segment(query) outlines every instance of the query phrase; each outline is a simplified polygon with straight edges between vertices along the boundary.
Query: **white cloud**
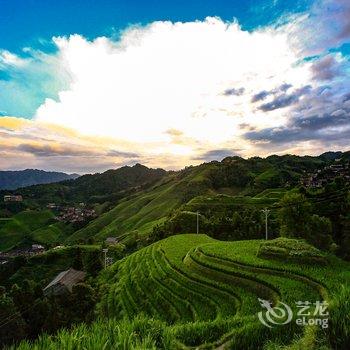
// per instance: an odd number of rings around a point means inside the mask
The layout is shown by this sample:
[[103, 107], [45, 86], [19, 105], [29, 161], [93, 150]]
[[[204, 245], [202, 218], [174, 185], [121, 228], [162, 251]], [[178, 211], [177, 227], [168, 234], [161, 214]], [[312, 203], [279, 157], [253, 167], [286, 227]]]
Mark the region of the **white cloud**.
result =
[[55, 54], [47, 54], [37, 50], [26, 49], [24, 58], [5, 50], [0, 50], [0, 105], [2, 110], [7, 114], [23, 117], [32, 117], [34, 112], [41, 104], [47, 96], [51, 97], [56, 96], [56, 93], [66, 87], [70, 79], [64, 67], [64, 63], [59, 55]]
[[0, 50], [0, 68], [4, 68], [7, 66], [15, 66], [20, 67], [25, 65], [26, 63], [26, 61], [18, 56], [6, 50]]
[[[210, 149], [230, 146], [235, 149], [237, 143], [245, 147], [247, 155], [251, 146], [240, 138], [242, 131], [238, 125], [245, 123], [261, 128], [285, 124], [289, 109], [263, 113], [251, 100], [251, 96], [262, 90], [272, 90], [284, 83], [292, 84], [295, 89], [304, 86], [312, 80], [308, 63], [297, 65], [299, 58], [289, 42], [288, 36], [284, 31], [267, 28], [251, 32], [243, 31], [236, 22], [226, 23], [216, 18], [207, 18], [206, 20], [186, 23], [156, 22], [144, 27], [133, 27], [125, 31], [118, 42], [103, 37], [90, 41], [78, 35], [53, 39], [59, 50], [57, 56], [72, 78], [69, 89], [60, 92], [57, 100], [47, 99], [36, 112], [36, 120], [57, 124], [72, 128], [84, 134], [109, 136], [139, 145], [144, 144], [144, 150], [150, 154], [166, 153], [194, 155], [198, 146]], [[184, 145], [173, 145], [171, 137], [166, 131], [171, 129], [180, 130], [184, 138], [192, 140]], [[232, 88], [245, 90], [237, 96], [224, 96], [223, 92]]]
[[[349, 90], [347, 75], [349, 71], [348, 62], [341, 53], [325, 54], [307, 61], [303, 57], [324, 44], [323, 33], [329, 33], [328, 25], [317, 27], [319, 34], [316, 39], [315, 26], [308, 30], [304, 29], [310, 18], [304, 14], [290, 18], [281, 25], [274, 25], [249, 32], [242, 30], [236, 22], [228, 23], [216, 18], [184, 23], [155, 22], [145, 26], [133, 26], [124, 31], [118, 40], [102, 37], [90, 41], [79, 35], [53, 38], [58, 52], [47, 54], [28, 48], [24, 59], [4, 50], [0, 52], [0, 66], [9, 75], [9, 79], [0, 81], [0, 107], [6, 111], [18, 105], [21, 110], [33, 110], [33, 105], [38, 106], [34, 120], [15, 131], [6, 128], [2, 135], [0, 126], [0, 143], [7, 146], [2, 157], [8, 168], [20, 160], [38, 167], [69, 171], [100, 170], [138, 161], [152, 167], [178, 168], [230, 153], [244, 156], [263, 155], [274, 153], [320, 153], [330, 147], [348, 144], [348, 134], [343, 132], [336, 139], [323, 132], [323, 128], [336, 127], [345, 129], [346, 113], [350, 112], [349, 100], [345, 95]], [[315, 37], [315, 47], [306, 48], [305, 39]], [[0, 122], [14, 123], [5, 117]]]

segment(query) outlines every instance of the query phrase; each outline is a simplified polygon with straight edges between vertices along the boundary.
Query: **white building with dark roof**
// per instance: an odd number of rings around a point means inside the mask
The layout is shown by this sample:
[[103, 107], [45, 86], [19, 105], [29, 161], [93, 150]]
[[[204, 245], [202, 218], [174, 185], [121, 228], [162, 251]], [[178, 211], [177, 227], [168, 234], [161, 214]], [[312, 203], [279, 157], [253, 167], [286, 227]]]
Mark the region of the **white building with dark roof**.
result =
[[20, 195], [4, 195], [4, 199], [3, 197], [4, 202], [21, 202], [23, 201], [23, 197]]

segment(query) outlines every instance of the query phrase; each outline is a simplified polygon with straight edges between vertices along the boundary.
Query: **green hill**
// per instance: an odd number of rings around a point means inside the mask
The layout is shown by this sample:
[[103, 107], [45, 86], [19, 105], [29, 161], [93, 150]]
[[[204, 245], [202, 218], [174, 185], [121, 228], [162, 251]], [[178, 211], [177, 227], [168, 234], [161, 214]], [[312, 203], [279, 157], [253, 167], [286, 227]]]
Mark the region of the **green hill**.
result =
[[83, 202], [94, 203], [102, 203], [109, 200], [117, 200], [123, 197], [127, 193], [142, 189], [162, 178], [167, 172], [161, 169], [151, 169], [139, 164], [137, 164], [131, 167], [127, 166], [114, 170], [109, 170], [103, 173], [89, 174], [81, 176], [77, 179], [64, 181], [52, 184], [31, 186], [15, 190], [17, 194], [21, 194], [27, 203], [31, 205], [46, 205], [47, 203], [54, 202], [58, 204]]
[[[42, 336], [33, 344], [24, 342], [18, 346], [19, 350], [68, 348], [81, 349], [114, 348], [138, 349], [296, 349], [345, 348], [349, 337], [350, 319], [346, 316], [350, 311], [348, 300], [350, 293], [350, 265], [330, 255], [326, 265], [313, 265], [258, 257], [257, 253], [263, 241], [254, 240], [250, 241], [222, 242], [214, 240], [205, 235], [183, 234], [165, 239], [143, 249], [114, 264], [100, 275], [99, 280], [102, 298], [97, 308], [100, 320], [90, 326], [79, 325], [70, 331], [64, 330], [53, 336]], [[303, 327], [296, 325], [297, 306], [296, 299], [313, 303], [325, 301], [329, 303], [328, 329], [310, 325]], [[294, 315], [287, 324], [269, 328], [260, 322], [256, 314], [263, 310], [260, 299], [270, 300], [272, 307], [282, 307], [281, 301], [288, 304]], [[290, 247], [288, 254], [292, 251], [309, 250], [317, 254], [316, 249], [301, 242], [285, 240], [285, 245]], [[288, 321], [286, 317], [280, 316], [280, 322]], [[315, 312], [315, 305], [311, 304], [310, 312]], [[276, 242], [276, 246], [281, 246], [281, 240]], [[274, 245], [274, 241], [269, 241], [270, 247]]]
[[[296, 315], [298, 309], [295, 300], [304, 300], [313, 302], [325, 300], [330, 303], [341, 291], [341, 284], [350, 287], [350, 265], [330, 256], [328, 265], [312, 265], [295, 262], [278, 262], [257, 256], [257, 252], [263, 241], [218, 242], [204, 235], [191, 235], [174, 236], [156, 243], [130, 256], [112, 267], [101, 279], [107, 289], [98, 308], [101, 314], [110, 317], [125, 317], [131, 320], [137, 315], [142, 313], [159, 320], [176, 329], [177, 341], [188, 346], [199, 346], [204, 343], [212, 343], [215, 347], [225, 343], [231, 348], [259, 349], [268, 340], [280, 341], [286, 339], [286, 331], [290, 340], [294, 332], [305, 338], [311, 329], [290, 325], [285, 328], [268, 329], [257, 320], [256, 314], [262, 309], [258, 298], [269, 300], [276, 306], [282, 301], [290, 306]], [[285, 239], [286, 245], [300, 253], [300, 242]], [[304, 251], [309, 250], [315, 255], [315, 248], [302, 244]], [[276, 244], [281, 247], [281, 240], [277, 240]], [[270, 247], [274, 245], [274, 241], [269, 241]], [[244, 338], [237, 336], [244, 333]]]
[[198, 194], [212, 191], [210, 184], [205, 174], [211, 169], [207, 165], [194, 168], [190, 170], [169, 175], [150, 188], [145, 190], [139, 194], [122, 200], [117, 206], [108, 212], [102, 215], [84, 228], [74, 233], [68, 240], [72, 242], [90, 237], [94, 237], [99, 240], [103, 239], [108, 236], [120, 236], [128, 232], [137, 230], [142, 234], [152, 231], [152, 227], [164, 221], [169, 213], [174, 209], [178, 208], [190, 198]]
[[[49, 202], [74, 205], [82, 201], [97, 209], [98, 217], [75, 232], [73, 227], [53, 220], [54, 213], [46, 210], [28, 210], [0, 220], [0, 250], [37, 242], [47, 245], [62, 243], [67, 247], [26, 259], [13, 259], [0, 268], [6, 288], [27, 278], [44, 285], [59, 272], [76, 264], [75, 257], [83, 256], [78, 269], [91, 269], [87, 282], [97, 290], [92, 293], [98, 300], [93, 324], [78, 324], [72, 329], [61, 330], [51, 336], [42, 334], [34, 343], [22, 342], [18, 349], [167, 349], [259, 349], [263, 350], [330, 349], [346, 349], [349, 343], [350, 315], [350, 265], [329, 252], [340, 254], [349, 241], [348, 193], [350, 186], [338, 179], [320, 190], [300, 189], [299, 180], [306, 172], [313, 171], [333, 162], [335, 154], [327, 154], [320, 157], [272, 156], [264, 159], [257, 157], [246, 159], [232, 157], [171, 172], [151, 169], [138, 165], [57, 184], [43, 185], [21, 189], [25, 205], [42, 208]], [[310, 312], [314, 313], [319, 302], [329, 302], [328, 328], [307, 325], [302, 327], [296, 323], [298, 307], [296, 301], [310, 301]], [[289, 237], [302, 237], [324, 249], [329, 249], [327, 254], [302, 240], [281, 238], [267, 241], [256, 240], [265, 234], [265, 220], [260, 210], [269, 206], [268, 232], [270, 238], [283, 234], [281, 214], [292, 218]], [[292, 318], [274, 316], [285, 325], [269, 327], [260, 322], [258, 314], [268, 308], [278, 315], [285, 303], [289, 305]], [[101, 267], [102, 243], [109, 236], [119, 237], [122, 243], [110, 248], [108, 252], [117, 262], [96, 276]], [[295, 207], [294, 198], [306, 213], [285, 209]], [[72, 314], [67, 326], [84, 320], [85, 314], [77, 321]], [[196, 232], [198, 219], [201, 234], [182, 234], [186, 232]], [[99, 263], [99, 268], [91, 268], [94, 262]]]
[[[47, 210], [41, 211], [32, 211], [28, 210], [19, 213], [8, 219], [1, 220], [0, 231], [0, 250], [7, 250], [19, 244], [26, 238], [29, 242], [36, 239], [32, 236], [33, 232], [34, 232], [43, 228], [52, 223], [54, 217], [53, 213]], [[49, 242], [49, 238], [47, 241], [45, 238], [45, 242]]]
[[18, 188], [23, 187], [39, 184], [44, 184], [57, 182], [76, 178], [80, 176], [77, 174], [68, 174], [60, 172], [53, 172], [34, 169], [25, 169], [27, 170], [13, 171], [0, 171], [0, 189], [10, 190], [14, 190]]
[[[21, 189], [17, 192], [23, 195], [26, 204], [30, 207], [42, 208], [51, 202], [64, 204], [84, 202], [99, 209], [99, 217], [77, 231], [50, 222], [48, 225], [35, 228], [31, 233], [32, 239], [42, 243], [58, 243], [65, 239], [67, 243], [75, 243], [92, 238], [100, 242], [109, 236], [120, 237], [136, 230], [141, 236], [150, 233], [154, 227], [167, 221], [175, 210], [210, 212], [206, 209], [214, 207], [249, 208], [259, 209], [276, 203], [289, 190], [299, 184], [299, 180], [305, 171], [310, 171], [329, 164], [334, 157], [301, 157], [290, 155], [283, 156], [271, 156], [264, 159], [257, 157], [246, 159], [238, 157], [227, 157], [220, 162], [216, 161], [186, 168], [175, 172], [166, 172], [160, 169], [150, 169], [139, 164], [132, 167], [124, 167], [99, 174], [81, 176], [77, 179], [54, 184], [33, 186]], [[15, 222], [4, 224], [0, 222], [0, 232], [5, 240], [2, 249], [6, 249], [21, 241], [28, 231]], [[14, 237], [16, 231], [19, 237]]]
[[239, 157], [229, 157], [220, 162], [215, 161], [194, 167], [189, 167], [177, 172], [170, 172], [154, 185], [135, 194], [121, 199], [115, 207], [92, 222], [86, 227], [74, 233], [67, 241], [74, 242], [91, 237], [101, 240], [108, 236], [121, 236], [126, 233], [137, 230], [141, 235], [151, 231], [153, 227], [164, 222], [172, 211], [184, 205], [183, 210], [200, 210], [214, 203], [235, 206], [256, 206], [261, 207], [272, 204], [279, 200], [287, 190], [280, 187], [285, 185], [286, 181], [290, 181], [290, 186], [296, 185], [304, 169], [312, 169], [325, 162], [312, 157], [282, 156], [284, 157], [273, 156], [265, 159], [256, 157], [246, 160]]

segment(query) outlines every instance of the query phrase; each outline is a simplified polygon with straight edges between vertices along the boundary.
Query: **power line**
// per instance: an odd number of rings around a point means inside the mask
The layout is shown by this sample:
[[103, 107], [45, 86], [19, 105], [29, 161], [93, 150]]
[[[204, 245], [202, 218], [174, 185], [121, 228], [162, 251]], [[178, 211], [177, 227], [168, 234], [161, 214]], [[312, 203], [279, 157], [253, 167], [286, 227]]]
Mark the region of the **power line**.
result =
[[285, 208], [290, 207], [297, 206], [301, 204], [306, 203], [308, 202], [312, 204], [316, 204], [324, 202], [329, 202], [327, 201], [335, 200], [343, 198], [343, 195], [335, 195], [327, 198], [323, 198], [317, 199], [318, 198], [312, 199], [306, 198], [303, 200], [296, 203], [291, 203], [287, 205], [285, 205], [271, 206], [270, 209], [273, 210]]

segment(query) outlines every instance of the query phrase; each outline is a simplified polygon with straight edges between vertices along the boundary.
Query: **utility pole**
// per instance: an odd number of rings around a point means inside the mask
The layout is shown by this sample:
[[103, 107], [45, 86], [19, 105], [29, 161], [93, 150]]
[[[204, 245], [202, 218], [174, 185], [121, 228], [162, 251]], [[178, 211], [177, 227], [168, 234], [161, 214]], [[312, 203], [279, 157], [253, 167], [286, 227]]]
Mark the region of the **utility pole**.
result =
[[199, 232], [199, 213], [197, 210], [197, 235]]
[[109, 249], [106, 248], [102, 249], [103, 254], [104, 252], [104, 267], [106, 270], [107, 264], [107, 254], [108, 250]]
[[264, 213], [265, 217], [265, 239], [268, 240], [268, 217], [270, 213], [270, 210], [266, 208], [265, 208], [261, 211]]

